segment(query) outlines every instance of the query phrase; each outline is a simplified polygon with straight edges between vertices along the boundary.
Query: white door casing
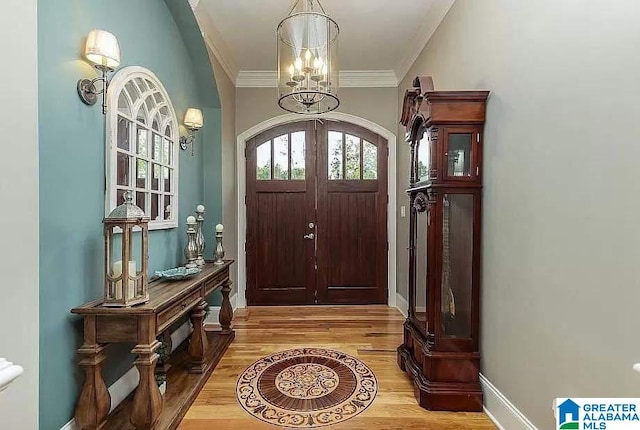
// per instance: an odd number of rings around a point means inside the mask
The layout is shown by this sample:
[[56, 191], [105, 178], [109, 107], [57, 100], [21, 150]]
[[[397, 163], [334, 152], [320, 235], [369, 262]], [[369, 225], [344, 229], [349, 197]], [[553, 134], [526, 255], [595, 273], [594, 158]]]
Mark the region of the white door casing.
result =
[[237, 209], [237, 272], [237, 308], [246, 308], [246, 289], [247, 273], [245, 248], [246, 236], [246, 207], [245, 203], [246, 187], [246, 163], [245, 150], [247, 141], [262, 132], [277, 126], [308, 119], [331, 120], [352, 123], [367, 129], [381, 136], [387, 140], [389, 149], [387, 190], [389, 198], [387, 209], [387, 232], [389, 245], [388, 258], [388, 304], [391, 308], [396, 306], [396, 203], [397, 196], [396, 185], [396, 176], [397, 138], [394, 133], [379, 125], [366, 119], [349, 114], [337, 112], [331, 112], [320, 115], [307, 115], [303, 117], [297, 114], [285, 114], [262, 122], [245, 131], [237, 136], [237, 162], [236, 175], [237, 193], [236, 197]]

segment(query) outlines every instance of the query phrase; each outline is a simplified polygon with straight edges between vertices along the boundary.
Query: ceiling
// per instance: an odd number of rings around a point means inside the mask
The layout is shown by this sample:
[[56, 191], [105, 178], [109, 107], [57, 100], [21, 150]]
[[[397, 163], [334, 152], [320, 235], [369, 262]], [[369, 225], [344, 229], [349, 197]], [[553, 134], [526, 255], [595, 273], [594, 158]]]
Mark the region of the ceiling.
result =
[[[341, 32], [339, 43], [339, 62], [341, 71], [391, 71], [397, 82], [402, 79], [455, 0], [321, 0], [326, 12], [339, 24]], [[274, 71], [276, 67], [275, 49], [275, 30], [278, 24], [287, 14], [292, 4], [292, 0], [190, 0], [208, 44], [232, 78], [236, 78], [239, 73], [262, 71]]]

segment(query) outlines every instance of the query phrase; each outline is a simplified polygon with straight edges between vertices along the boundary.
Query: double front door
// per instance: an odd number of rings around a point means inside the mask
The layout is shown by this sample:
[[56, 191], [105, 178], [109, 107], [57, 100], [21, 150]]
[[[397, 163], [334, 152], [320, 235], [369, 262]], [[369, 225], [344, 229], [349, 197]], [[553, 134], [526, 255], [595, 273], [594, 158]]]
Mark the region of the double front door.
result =
[[387, 302], [387, 175], [388, 147], [385, 139], [370, 131], [349, 123], [313, 120], [280, 126], [262, 133], [249, 141], [246, 148], [247, 176], [247, 241], [245, 246], [247, 261], [247, 304], [252, 305], [335, 304], [370, 304]]

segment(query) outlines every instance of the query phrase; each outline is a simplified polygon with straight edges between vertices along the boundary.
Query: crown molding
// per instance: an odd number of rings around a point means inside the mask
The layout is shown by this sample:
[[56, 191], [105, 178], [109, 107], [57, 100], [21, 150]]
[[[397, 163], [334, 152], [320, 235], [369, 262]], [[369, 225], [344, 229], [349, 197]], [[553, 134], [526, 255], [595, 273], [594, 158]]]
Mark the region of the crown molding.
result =
[[222, 48], [220, 43], [214, 43], [209, 35], [209, 34], [203, 32], [203, 36], [205, 43], [209, 49], [214, 55], [228, 76], [231, 81], [235, 84], [238, 76], [238, 72], [236, 67], [232, 60], [231, 60], [227, 50], [224, 48]]
[[351, 71], [340, 71], [340, 87], [367, 87], [371, 88], [382, 87], [398, 87], [398, 80], [396, 74], [393, 70], [355, 70]]
[[[238, 74], [238, 69], [234, 61], [229, 49], [226, 44], [225, 44], [221, 35], [213, 23], [208, 14], [202, 7], [194, 9], [196, 19], [201, 30], [203, 38], [207, 47], [216, 58], [232, 82], [235, 84]], [[197, 4], [199, 0], [195, 2]]]
[[399, 82], [403, 80], [420, 55], [431, 38], [455, 2], [455, 0], [437, 0], [433, 2], [425, 20], [413, 39], [413, 44], [411, 44], [399, 66], [395, 71]]
[[[398, 80], [393, 70], [368, 70], [363, 71], [340, 71], [340, 88], [353, 88], [358, 87], [363, 88], [398, 87]], [[275, 88], [277, 85], [277, 71], [240, 71], [236, 80], [236, 87], [241, 88]]]
[[241, 88], [275, 88], [277, 85], [277, 71], [248, 71], [244, 70], [239, 72], [236, 81], [236, 87]]

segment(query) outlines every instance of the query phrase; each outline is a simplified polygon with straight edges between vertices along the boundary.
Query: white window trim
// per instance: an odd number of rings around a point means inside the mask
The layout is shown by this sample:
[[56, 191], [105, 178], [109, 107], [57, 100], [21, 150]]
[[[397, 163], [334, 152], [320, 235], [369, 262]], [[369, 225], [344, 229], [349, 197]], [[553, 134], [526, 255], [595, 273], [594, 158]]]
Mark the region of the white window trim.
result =
[[[106, 120], [105, 175], [106, 180], [105, 199], [105, 217], [116, 207], [117, 161], [117, 134], [118, 112], [118, 99], [126, 83], [133, 79], [138, 77], [149, 80], [156, 85], [158, 90], [166, 101], [170, 116], [173, 123], [171, 139], [174, 143], [172, 157], [174, 161], [173, 172], [173, 193], [172, 208], [173, 219], [168, 221], [149, 221], [149, 230], [157, 230], [174, 228], [178, 227], [179, 209], [179, 123], [172, 103], [168, 93], [162, 83], [153, 72], [143, 67], [137, 66], [131, 66], [120, 69], [114, 76], [109, 85], [107, 93], [107, 103], [109, 107]], [[152, 168], [150, 163], [149, 168], [149, 180], [151, 180]]]

